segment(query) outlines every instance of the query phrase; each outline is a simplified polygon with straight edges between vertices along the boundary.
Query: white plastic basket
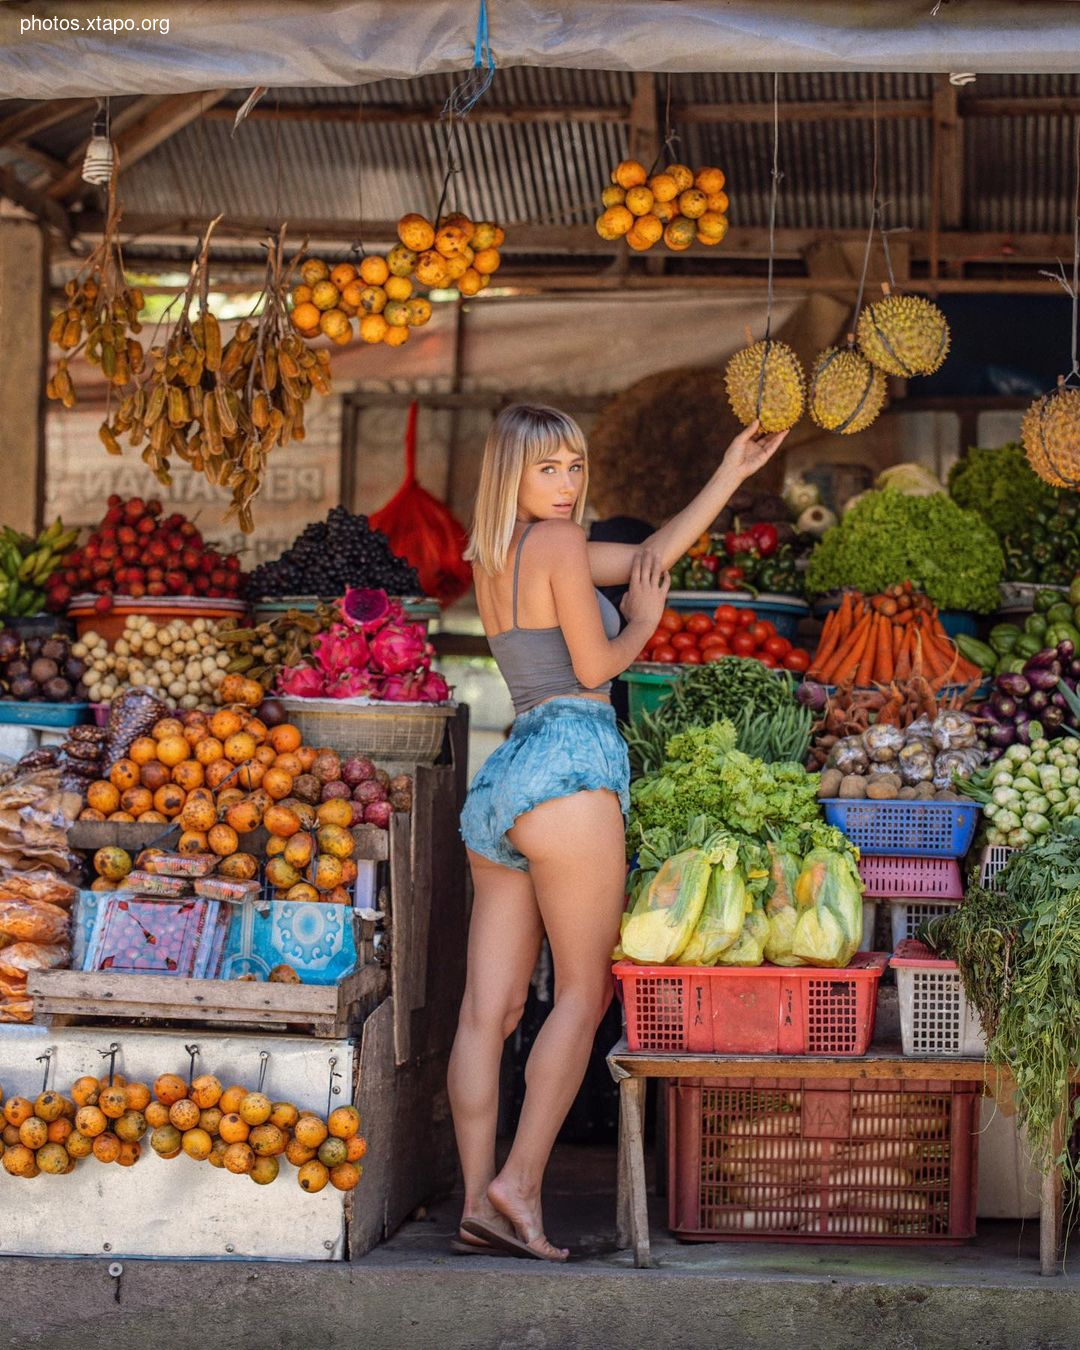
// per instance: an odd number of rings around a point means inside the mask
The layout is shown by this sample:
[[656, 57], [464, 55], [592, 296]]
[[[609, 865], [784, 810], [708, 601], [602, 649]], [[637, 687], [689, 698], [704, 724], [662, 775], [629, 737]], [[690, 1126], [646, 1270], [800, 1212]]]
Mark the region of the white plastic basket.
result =
[[932, 920], [952, 913], [961, 901], [896, 900], [890, 902], [890, 913], [892, 944], [894, 952], [904, 940], [917, 939], [920, 927]]
[[1007, 846], [997, 845], [992, 845], [984, 848], [980, 861], [979, 878], [979, 883], [984, 889], [997, 890], [996, 879], [1012, 857], [1016, 850]]
[[895, 971], [898, 991], [903, 1055], [910, 1057], [984, 1058], [986, 1049], [985, 1037], [978, 1016], [968, 1003], [958, 968], [954, 962], [931, 959], [927, 949], [918, 943], [905, 943], [891, 960], [890, 967]]
[[862, 903], [863, 907], [863, 927], [862, 938], [858, 951], [863, 952], [871, 952], [875, 950], [875, 936], [877, 903], [876, 899], [868, 899], [864, 898]]

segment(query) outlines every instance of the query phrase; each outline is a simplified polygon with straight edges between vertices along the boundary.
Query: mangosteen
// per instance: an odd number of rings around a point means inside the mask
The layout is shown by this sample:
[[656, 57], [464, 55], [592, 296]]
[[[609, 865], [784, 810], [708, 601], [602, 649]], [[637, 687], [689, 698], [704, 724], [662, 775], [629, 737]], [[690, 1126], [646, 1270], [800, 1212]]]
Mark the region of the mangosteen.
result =
[[86, 664], [77, 658], [69, 657], [64, 660], [63, 670], [65, 677], [74, 682], [81, 680], [86, 670]]
[[81, 702], [87, 702], [89, 697], [89, 692], [85, 684], [80, 679], [75, 685], [73, 697], [74, 701]]
[[41, 655], [41, 649], [44, 644], [44, 639], [35, 636], [26, 639], [24, 645], [25, 651], [28, 658], [32, 660]]
[[36, 700], [38, 693], [38, 686], [35, 681], [27, 676], [21, 676], [12, 680], [10, 686], [10, 691], [13, 698], [20, 701], [29, 701]]
[[16, 633], [9, 629], [0, 630], [0, 661], [9, 661], [19, 656], [22, 649], [21, 639]]
[[271, 727], [281, 724], [287, 720], [287, 712], [283, 704], [278, 700], [270, 698], [262, 701], [257, 710], [257, 716], [266, 726]]
[[5, 672], [8, 679], [12, 680], [29, 677], [30, 673], [30, 666], [28, 662], [21, 658], [17, 658], [8, 662], [6, 668]]
[[46, 700], [52, 702], [62, 702], [70, 699], [73, 692], [73, 685], [71, 681], [59, 675], [47, 680], [42, 687], [42, 691]]
[[43, 685], [59, 676], [59, 666], [54, 660], [44, 657], [38, 657], [33, 662], [30, 668], [30, 676], [36, 683]]
[[40, 655], [58, 663], [65, 661], [68, 655], [68, 645], [65, 639], [54, 636], [43, 644]]

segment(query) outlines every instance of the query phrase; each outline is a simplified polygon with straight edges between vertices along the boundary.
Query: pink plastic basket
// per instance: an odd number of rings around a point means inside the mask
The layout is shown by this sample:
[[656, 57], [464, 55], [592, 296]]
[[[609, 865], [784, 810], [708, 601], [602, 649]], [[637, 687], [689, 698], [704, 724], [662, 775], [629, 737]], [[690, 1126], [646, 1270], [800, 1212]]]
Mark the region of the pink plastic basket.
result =
[[794, 1242], [913, 1243], [957, 1243], [974, 1235], [980, 1084], [925, 1080], [747, 1079], [679, 1080], [668, 1087], [669, 1224], [682, 1240], [765, 1240]]
[[768, 964], [753, 968], [642, 966], [623, 960], [612, 967], [624, 1000], [628, 1048], [632, 1050], [704, 1053], [856, 1056], [865, 1054], [872, 1038], [879, 981], [890, 957], [879, 953], [858, 953], [846, 969], [783, 968]]
[[887, 898], [961, 900], [964, 894], [963, 880], [957, 863], [954, 859], [921, 857], [896, 857], [877, 855], [863, 855], [858, 864], [866, 898]]

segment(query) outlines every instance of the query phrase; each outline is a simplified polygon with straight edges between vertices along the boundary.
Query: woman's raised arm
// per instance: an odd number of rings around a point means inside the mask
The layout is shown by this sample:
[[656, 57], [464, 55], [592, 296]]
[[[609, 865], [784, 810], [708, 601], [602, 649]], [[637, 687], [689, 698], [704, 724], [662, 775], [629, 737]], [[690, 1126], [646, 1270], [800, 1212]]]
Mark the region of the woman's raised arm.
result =
[[720, 464], [702, 489], [685, 508], [672, 517], [639, 546], [597, 542], [588, 544], [588, 562], [594, 584], [601, 586], [622, 585], [629, 579], [634, 556], [641, 548], [657, 555], [665, 571], [669, 570], [711, 524], [743, 482], [765, 465], [786, 438], [787, 431], [762, 436], [755, 421], [732, 440]]

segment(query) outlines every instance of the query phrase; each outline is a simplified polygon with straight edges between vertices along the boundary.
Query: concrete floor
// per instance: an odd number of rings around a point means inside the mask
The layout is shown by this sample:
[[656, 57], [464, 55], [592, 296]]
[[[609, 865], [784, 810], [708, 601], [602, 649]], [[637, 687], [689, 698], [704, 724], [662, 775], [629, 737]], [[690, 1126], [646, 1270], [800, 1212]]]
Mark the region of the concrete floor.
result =
[[309, 1350], [312, 1346], [467, 1350], [614, 1350], [722, 1346], [738, 1350], [895, 1350], [1075, 1350], [1080, 1343], [1080, 1264], [1063, 1276], [1045, 1280], [1037, 1274], [1038, 1224], [986, 1224], [975, 1243], [960, 1247], [909, 1248], [764, 1244], [680, 1244], [667, 1236], [662, 1201], [653, 1201], [654, 1270], [635, 1271], [627, 1254], [615, 1250], [613, 1217], [614, 1153], [611, 1149], [563, 1147], [557, 1150], [545, 1199], [549, 1233], [576, 1253], [567, 1267], [509, 1259], [451, 1256], [446, 1245], [459, 1213], [452, 1197], [403, 1227], [390, 1241], [356, 1264], [125, 1261], [118, 1295], [104, 1260], [0, 1260], [0, 1350], [133, 1350], [163, 1344], [182, 1350], [203, 1343], [240, 1350]]

